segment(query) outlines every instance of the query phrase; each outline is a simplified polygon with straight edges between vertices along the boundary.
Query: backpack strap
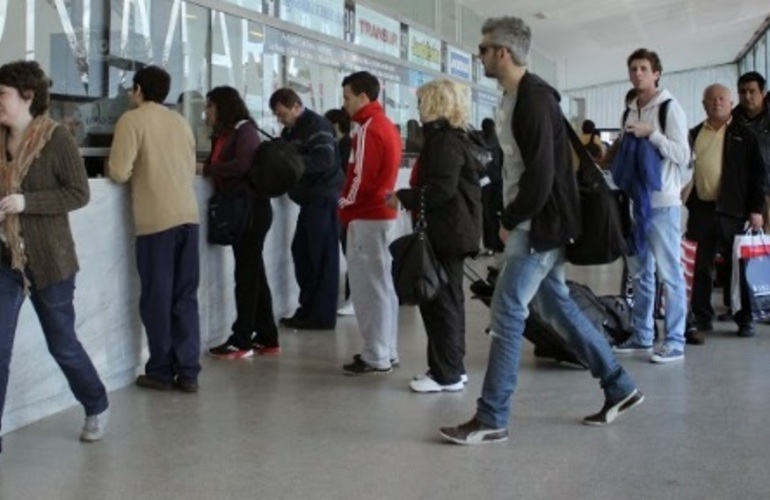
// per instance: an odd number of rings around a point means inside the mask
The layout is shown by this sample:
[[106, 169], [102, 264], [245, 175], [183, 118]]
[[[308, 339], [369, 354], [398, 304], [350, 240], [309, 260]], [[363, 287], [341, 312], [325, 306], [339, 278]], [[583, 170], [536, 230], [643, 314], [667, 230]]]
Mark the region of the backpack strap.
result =
[[255, 124], [257, 131], [261, 133], [270, 140], [274, 140], [276, 138], [275, 137], [267, 132], [263, 129], [259, 127], [259, 126]]
[[562, 116], [562, 120], [570, 143], [572, 148], [579, 158], [579, 169], [585, 168], [588, 166], [593, 166], [595, 163], [588, 152], [584, 144], [580, 140], [572, 126], [566, 118], [567, 117]]
[[[658, 112], [658, 119], [662, 133], [665, 135], [668, 111], [671, 99], [667, 99], [660, 104]], [[624, 127], [630, 113], [631, 109], [627, 106], [624, 111], [622, 117], [622, 123]]]
[[667, 99], [660, 104], [658, 114], [658, 119], [661, 131], [665, 136], [666, 129], [667, 117], [669, 106], [671, 102], [671, 99]]

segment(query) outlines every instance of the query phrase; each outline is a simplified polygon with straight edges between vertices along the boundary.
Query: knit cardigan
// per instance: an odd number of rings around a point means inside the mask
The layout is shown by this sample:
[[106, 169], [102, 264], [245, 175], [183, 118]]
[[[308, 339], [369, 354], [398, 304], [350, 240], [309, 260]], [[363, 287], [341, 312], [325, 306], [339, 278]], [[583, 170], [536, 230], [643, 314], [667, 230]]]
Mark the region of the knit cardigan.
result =
[[52, 137], [31, 165], [22, 183], [22, 191], [25, 197], [25, 209], [20, 215], [20, 223], [28, 262], [27, 267], [34, 289], [41, 289], [69, 278], [79, 270], [75, 246], [70, 227], [68, 213], [86, 205], [89, 200], [89, 183], [77, 146], [70, 132], [64, 126], [58, 126], [53, 133]]

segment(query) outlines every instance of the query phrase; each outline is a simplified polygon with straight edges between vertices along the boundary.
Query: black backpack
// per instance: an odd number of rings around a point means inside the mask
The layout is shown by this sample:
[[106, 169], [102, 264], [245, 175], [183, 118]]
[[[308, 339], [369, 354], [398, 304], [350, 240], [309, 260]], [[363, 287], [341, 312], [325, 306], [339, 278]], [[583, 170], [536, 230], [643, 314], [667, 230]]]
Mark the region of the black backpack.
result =
[[581, 212], [581, 233], [577, 240], [566, 247], [566, 257], [569, 262], [576, 265], [598, 265], [611, 263], [626, 254], [626, 245], [623, 220], [623, 195], [618, 191], [610, 188], [603, 173], [595, 164], [570, 124], [564, 118], [564, 122], [570, 142], [580, 161], [576, 176], [579, 192]]
[[259, 127], [258, 131], [269, 139], [261, 142], [256, 152], [251, 166], [246, 177], [252, 189], [259, 194], [270, 197], [276, 197], [281, 196], [297, 183], [304, 173], [305, 166], [302, 158], [296, 147], [288, 141], [272, 136]]

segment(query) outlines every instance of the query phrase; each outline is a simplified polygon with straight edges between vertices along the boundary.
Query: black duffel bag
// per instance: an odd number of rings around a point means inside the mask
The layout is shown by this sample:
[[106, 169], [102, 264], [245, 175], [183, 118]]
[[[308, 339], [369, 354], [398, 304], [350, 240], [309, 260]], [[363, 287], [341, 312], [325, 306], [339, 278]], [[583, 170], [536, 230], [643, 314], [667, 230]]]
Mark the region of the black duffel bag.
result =
[[571, 143], [580, 161], [576, 176], [579, 191], [582, 228], [580, 236], [576, 241], [566, 247], [566, 260], [575, 265], [598, 265], [612, 263], [627, 253], [624, 232], [624, 222], [621, 205], [628, 199], [620, 193], [612, 190], [601, 171], [587, 152], [569, 123], [565, 118], [564, 123]]

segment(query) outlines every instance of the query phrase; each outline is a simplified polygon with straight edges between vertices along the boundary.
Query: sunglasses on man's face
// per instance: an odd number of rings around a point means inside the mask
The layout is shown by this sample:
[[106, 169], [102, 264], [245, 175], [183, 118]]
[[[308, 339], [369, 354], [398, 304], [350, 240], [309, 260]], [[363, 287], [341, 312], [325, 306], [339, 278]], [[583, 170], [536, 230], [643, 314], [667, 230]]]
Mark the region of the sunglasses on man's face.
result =
[[501, 48], [497, 45], [484, 45], [482, 44], [478, 46], [479, 54], [479, 55], [484, 56], [489, 49], [495, 50], [499, 48]]

